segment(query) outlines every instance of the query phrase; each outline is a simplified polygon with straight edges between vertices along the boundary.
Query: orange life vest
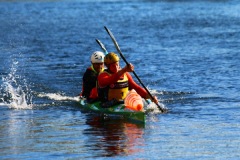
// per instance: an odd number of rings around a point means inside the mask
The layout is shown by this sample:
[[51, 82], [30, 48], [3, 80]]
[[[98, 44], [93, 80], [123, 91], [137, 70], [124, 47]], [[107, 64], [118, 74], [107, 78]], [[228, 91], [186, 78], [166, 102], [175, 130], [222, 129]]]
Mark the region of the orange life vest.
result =
[[[124, 74], [117, 82], [113, 83], [108, 86], [101, 88], [99, 88], [98, 93], [99, 91], [99, 96], [103, 101], [115, 99], [119, 101], [122, 100], [124, 100], [128, 92], [129, 88], [128, 82], [128, 78], [126, 74]], [[111, 75], [111, 74], [105, 71], [107, 73], [110, 75]]]

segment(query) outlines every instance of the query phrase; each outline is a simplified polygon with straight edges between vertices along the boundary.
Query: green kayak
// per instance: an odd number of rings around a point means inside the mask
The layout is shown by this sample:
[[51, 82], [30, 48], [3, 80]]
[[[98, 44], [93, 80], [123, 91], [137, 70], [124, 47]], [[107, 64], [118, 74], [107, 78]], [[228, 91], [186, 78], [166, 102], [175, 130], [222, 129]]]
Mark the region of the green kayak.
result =
[[81, 108], [82, 109], [102, 115], [110, 117], [125, 119], [132, 122], [141, 124], [145, 124], [146, 117], [146, 113], [143, 111], [139, 111], [131, 110], [125, 107], [126, 106], [122, 103], [123, 104], [116, 104], [107, 108], [102, 108], [101, 106], [101, 102], [97, 101], [98, 102], [89, 103], [84, 99], [80, 99], [79, 103]]

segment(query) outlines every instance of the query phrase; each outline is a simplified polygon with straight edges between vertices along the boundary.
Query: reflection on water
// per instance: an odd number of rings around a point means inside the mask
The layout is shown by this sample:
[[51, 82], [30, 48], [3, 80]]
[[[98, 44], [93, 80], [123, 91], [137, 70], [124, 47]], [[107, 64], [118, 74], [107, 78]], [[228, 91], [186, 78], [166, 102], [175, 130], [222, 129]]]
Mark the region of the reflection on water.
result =
[[[135, 157], [145, 159], [190, 159], [238, 159], [240, 144], [239, 133], [240, 129], [239, 94], [240, 87], [239, 20], [240, 3], [236, 1], [223, 1], [216, 3], [212, 0], [198, 1], [183, 1], [179, 0], [167, 1], [148, 0], [140, 1], [118, 0], [95, 0], [93, 4], [86, 0], [57, 0], [53, 3], [42, 3], [32, 0], [5, 3], [0, 0], [0, 65], [1, 88], [0, 101], [0, 159], [81, 159], [105, 157], [120, 159], [134, 159]], [[97, 117], [87, 116], [74, 105], [82, 85], [81, 79], [85, 70], [89, 65], [89, 57], [92, 51], [100, 49], [94, 38], [99, 38], [109, 50], [116, 51], [114, 45], [104, 29], [105, 25], [112, 30], [127, 60], [135, 66], [136, 72], [144, 83], [159, 99], [170, 111], [166, 114], [148, 114], [146, 126], [139, 126], [122, 121], [107, 120], [102, 121]]]
[[144, 126], [130, 123], [123, 120], [101, 120], [101, 117], [90, 115], [88, 115], [86, 123], [91, 127], [86, 129], [82, 132], [88, 137], [86, 140], [86, 148], [90, 148], [93, 152], [97, 152], [97, 156], [110, 156], [108, 157], [119, 155], [130, 155], [136, 153], [143, 152], [143, 150], [139, 149], [138, 146], [143, 146], [144, 144], [142, 137], [144, 133]]

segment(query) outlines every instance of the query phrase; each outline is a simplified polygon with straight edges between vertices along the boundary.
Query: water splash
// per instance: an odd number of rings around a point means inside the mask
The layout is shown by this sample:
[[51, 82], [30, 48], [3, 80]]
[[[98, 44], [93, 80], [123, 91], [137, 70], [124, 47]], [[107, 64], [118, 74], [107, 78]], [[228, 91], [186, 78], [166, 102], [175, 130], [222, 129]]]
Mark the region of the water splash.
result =
[[32, 109], [32, 100], [31, 89], [30, 91], [28, 84], [27, 86], [26, 80], [19, 75], [17, 73], [18, 61], [14, 60], [10, 69], [10, 73], [5, 77], [2, 78], [3, 83], [1, 86], [1, 92], [3, 96], [2, 98], [1, 96], [2, 103], [0, 104], [8, 106], [9, 108], [20, 109]]
[[37, 96], [42, 97], [46, 97], [53, 100], [62, 101], [79, 101], [79, 96], [74, 97], [70, 97], [68, 96], [62, 95], [59, 93], [41, 93]]
[[[150, 101], [152, 100], [148, 99], [146, 100], [148, 104], [145, 109], [147, 113], [156, 114], [162, 113], [162, 112], [156, 104]], [[161, 96], [164, 95], [164, 91], [160, 91], [148, 88], [149, 92], [153, 95], [151, 96], [157, 96], [158, 100], [159, 102], [158, 104], [162, 109], [167, 110], [169, 109], [162, 103], [161, 104], [162, 100], [158, 97], [160, 94]]]
[[[146, 110], [147, 112], [152, 114], [156, 114], [163, 113], [161, 111], [155, 103], [151, 103], [147, 105]], [[167, 109], [164, 104], [160, 103], [158, 103], [159, 106], [164, 109]]]

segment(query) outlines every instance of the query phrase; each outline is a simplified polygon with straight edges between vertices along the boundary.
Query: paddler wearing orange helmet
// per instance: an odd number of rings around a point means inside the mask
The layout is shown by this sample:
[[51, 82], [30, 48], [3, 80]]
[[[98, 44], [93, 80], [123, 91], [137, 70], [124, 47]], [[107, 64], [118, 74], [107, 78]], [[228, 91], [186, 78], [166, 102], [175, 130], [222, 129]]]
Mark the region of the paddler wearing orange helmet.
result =
[[88, 102], [92, 102], [98, 99], [97, 89], [96, 85], [97, 79], [98, 74], [104, 70], [104, 57], [105, 57], [104, 53], [99, 51], [96, 51], [92, 53], [91, 58], [91, 66], [87, 68], [83, 76], [83, 79], [82, 92], [80, 96], [81, 96], [86, 98]]
[[[147, 91], [136, 83], [129, 72], [133, 72], [134, 71], [134, 67], [131, 63], [123, 68], [120, 67], [119, 63], [120, 57], [119, 59], [118, 55], [113, 52], [111, 52], [106, 55], [104, 59], [104, 63], [107, 68], [102, 72], [99, 74], [97, 83], [99, 99], [103, 102], [111, 101], [112, 100], [123, 101], [127, 95], [128, 91], [132, 89], [134, 89], [141, 97], [146, 99], [150, 99], [151, 96], [147, 93]], [[155, 95], [152, 100], [153, 102], [158, 103], [157, 97]]]

